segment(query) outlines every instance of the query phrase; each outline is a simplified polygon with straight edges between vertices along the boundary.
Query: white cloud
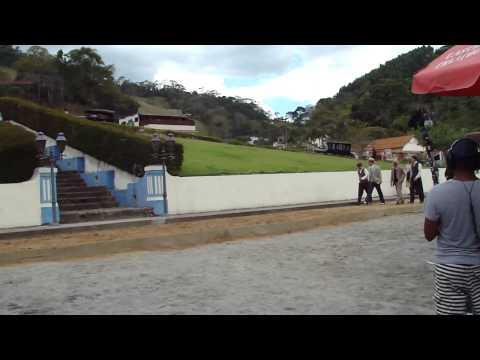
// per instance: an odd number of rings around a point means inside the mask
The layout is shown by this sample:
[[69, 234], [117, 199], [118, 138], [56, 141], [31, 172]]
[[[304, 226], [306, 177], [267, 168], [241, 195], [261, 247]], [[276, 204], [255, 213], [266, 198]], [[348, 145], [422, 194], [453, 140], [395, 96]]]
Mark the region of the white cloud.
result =
[[246, 97], [256, 100], [261, 106], [266, 107], [267, 100], [276, 97], [284, 97], [300, 102], [308, 102], [315, 103], [321, 98], [330, 97], [336, 94], [340, 88], [389, 60], [419, 46], [415, 45], [398, 46], [394, 45], [367, 45], [351, 47], [337, 54], [326, 54], [318, 56], [306, 62], [299, 67], [290, 70], [280, 75], [251, 86], [243, 86], [231, 88], [226, 88], [224, 84], [225, 74], [215, 73], [215, 68], [207, 69], [194, 69], [181, 66], [170, 62], [162, 64], [155, 75], [155, 80], [174, 79], [185, 86], [189, 90], [198, 90], [201, 86], [207, 90], [215, 90], [225, 95]]
[[[264, 109], [269, 99], [279, 97], [291, 99], [300, 103], [309, 102], [314, 104], [321, 98], [330, 97], [336, 94], [340, 88], [389, 60], [421, 45], [301, 45], [295, 46], [281, 45], [136, 45], [102, 45], [90, 47], [97, 48], [107, 64], [115, 64], [116, 76], [125, 76], [133, 81], [152, 80], [174, 80], [182, 84], [189, 90], [215, 90], [227, 96], [238, 96], [255, 99]], [[224, 79], [240, 78], [255, 83], [251, 86], [225, 87]], [[47, 47], [52, 53], [61, 48], [67, 51], [83, 45], [57, 45]], [[25, 50], [29, 46], [22, 46]]]

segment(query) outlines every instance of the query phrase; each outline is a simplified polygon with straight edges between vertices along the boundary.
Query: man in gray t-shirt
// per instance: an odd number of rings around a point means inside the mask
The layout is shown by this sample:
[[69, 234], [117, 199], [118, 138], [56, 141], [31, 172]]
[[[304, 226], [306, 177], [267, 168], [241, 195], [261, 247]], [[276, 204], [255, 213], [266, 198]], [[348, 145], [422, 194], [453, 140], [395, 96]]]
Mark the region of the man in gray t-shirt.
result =
[[448, 167], [453, 173], [453, 179], [434, 187], [428, 194], [424, 208], [425, 220], [424, 231], [426, 239], [430, 241], [438, 236], [437, 244], [435, 274], [435, 286], [434, 301], [437, 314], [464, 314], [470, 311], [480, 315], [480, 239], [478, 235], [478, 224], [480, 224], [480, 181], [476, 180], [475, 172], [480, 166], [480, 156], [478, 152], [478, 146], [473, 140], [461, 139], [453, 144], [449, 151]]
[[480, 224], [480, 181], [462, 181], [453, 179], [436, 186], [429, 192], [424, 209], [425, 218], [433, 222], [439, 222], [439, 230], [437, 242], [436, 262], [442, 264], [457, 264], [480, 265], [480, 242], [476, 236], [472, 219], [470, 207], [470, 192], [471, 190], [472, 203], [475, 210], [477, 224]]

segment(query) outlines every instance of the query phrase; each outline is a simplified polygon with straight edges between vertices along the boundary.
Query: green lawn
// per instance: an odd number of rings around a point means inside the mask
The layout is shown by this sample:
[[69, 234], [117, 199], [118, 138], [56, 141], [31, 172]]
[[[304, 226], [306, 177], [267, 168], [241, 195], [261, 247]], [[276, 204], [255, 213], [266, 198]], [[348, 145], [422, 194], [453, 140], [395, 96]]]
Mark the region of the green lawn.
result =
[[[180, 176], [191, 176], [233, 174], [274, 173], [315, 172], [338, 171], [353, 171], [358, 160], [335, 156], [276, 150], [245, 146], [234, 145], [187, 139], [177, 138], [177, 142], [184, 144], [184, 161]], [[387, 162], [378, 162], [383, 169], [388, 169], [392, 166]]]

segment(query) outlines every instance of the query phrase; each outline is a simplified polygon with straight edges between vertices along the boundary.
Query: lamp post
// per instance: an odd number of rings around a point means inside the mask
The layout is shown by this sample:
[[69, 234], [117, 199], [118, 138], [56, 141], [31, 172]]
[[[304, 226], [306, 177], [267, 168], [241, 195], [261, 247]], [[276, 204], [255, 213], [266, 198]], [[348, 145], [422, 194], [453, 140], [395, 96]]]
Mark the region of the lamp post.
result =
[[63, 153], [65, 150], [66, 146], [66, 142], [67, 140], [63, 132], [59, 132], [56, 138], [56, 144], [59, 151], [59, 157], [61, 161], [63, 157]]
[[[57, 225], [56, 206], [57, 201], [55, 187], [55, 177], [54, 168], [56, 160], [56, 152], [54, 147], [47, 155], [46, 150], [47, 137], [41, 131], [37, 133], [36, 140], [37, 155], [40, 165], [41, 166], [46, 165], [47, 161], [50, 168], [51, 184], [51, 192], [52, 214], [52, 224]], [[61, 159], [66, 146], [66, 138], [62, 132], [59, 132], [56, 138], [56, 147], [59, 151], [59, 156]]]
[[166, 166], [167, 160], [171, 160], [175, 159], [175, 137], [173, 132], [167, 132], [167, 139], [163, 145], [158, 134], [154, 134], [151, 141], [153, 153], [153, 157], [154, 161], [160, 160], [162, 164], [164, 174], [163, 179], [163, 193], [164, 213], [167, 214], [168, 212], [167, 198], [166, 171]]
[[438, 185], [439, 183], [439, 179], [438, 168], [437, 168], [433, 154], [433, 143], [429, 134], [427, 127], [423, 126], [425, 127], [422, 127], [420, 131], [421, 131], [422, 137], [425, 142], [425, 147], [427, 154], [432, 176], [432, 180], [434, 185]]

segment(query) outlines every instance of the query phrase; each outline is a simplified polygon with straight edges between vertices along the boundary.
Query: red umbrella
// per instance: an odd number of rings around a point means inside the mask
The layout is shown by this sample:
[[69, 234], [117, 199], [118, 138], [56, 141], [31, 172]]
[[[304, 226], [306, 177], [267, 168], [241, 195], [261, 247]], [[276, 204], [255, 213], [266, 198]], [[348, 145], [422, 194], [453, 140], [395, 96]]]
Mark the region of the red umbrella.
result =
[[480, 95], [480, 45], [457, 45], [447, 51], [414, 75], [412, 86], [412, 92], [416, 94], [432, 94], [446, 96], [471, 96]]

